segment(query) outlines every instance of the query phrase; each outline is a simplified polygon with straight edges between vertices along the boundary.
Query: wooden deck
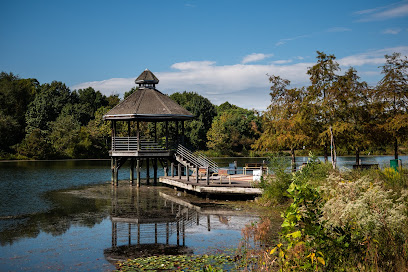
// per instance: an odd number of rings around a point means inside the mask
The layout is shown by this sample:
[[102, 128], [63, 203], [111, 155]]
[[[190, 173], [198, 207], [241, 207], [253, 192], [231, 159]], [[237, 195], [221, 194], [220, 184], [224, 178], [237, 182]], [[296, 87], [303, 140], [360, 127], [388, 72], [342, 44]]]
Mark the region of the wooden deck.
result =
[[252, 175], [230, 175], [230, 182], [228, 177], [223, 177], [221, 182], [219, 177], [211, 177], [208, 186], [205, 178], [199, 179], [198, 184], [195, 177], [191, 176], [189, 181], [187, 181], [187, 176], [182, 176], [180, 180], [177, 176], [173, 177], [169, 176], [164, 176], [159, 178], [159, 182], [180, 189], [196, 192], [202, 194], [206, 194], [219, 195], [223, 194], [242, 195], [246, 195], [251, 196], [258, 195], [262, 194], [262, 190], [256, 187], [254, 182], [252, 181], [253, 177]]

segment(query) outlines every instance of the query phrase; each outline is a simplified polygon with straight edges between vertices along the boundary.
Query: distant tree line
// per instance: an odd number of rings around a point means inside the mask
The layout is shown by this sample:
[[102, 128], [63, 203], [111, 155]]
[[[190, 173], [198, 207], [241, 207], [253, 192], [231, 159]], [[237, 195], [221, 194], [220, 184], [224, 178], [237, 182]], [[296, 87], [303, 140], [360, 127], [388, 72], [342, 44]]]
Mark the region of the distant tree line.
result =
[[[110, 121], [103, 121], [102, 116], [120, 102], [119, 95], [106, 96], [90, 87], [71, 91], [64, 83], [56, 81], [49, 83], [41, 84], [35, 79], [23, 79], [10, 73], [1, 72], [0, 77], [0, 159], [48, 159], [71, 158], [106, 158], [110, 147], [111, 127]], [[244, 109], [226, 102], [220, 106], [214, 105], [208, 100], [195, 92], [175, 92], [170, 97], [191, 112], [197, 118], [185, 122], [185, 143], [191, 150], [206, 150], [210, 148], [214, 150], [216, 155], [224, 154], [235, 155], [247, 154], [259, 134], [259, 129], [261, 125], [261, 118], [256, 111]], [[164, 123], [157, 123], [158, 137], [165, 137]], [[127, 134], [127, 126], [122, 122], [118, 122], [118, 133]], [[151, 124], [141, 124], [142, 132], [148, 134], [153, 129]], [[135, 92], [138, 88], [133, 88], [124, 94], [124, 98]], [[174, 124], [170, 124], [170, 131], [174, 132], [175, 128]]]
[[385, 64], [381, 68], [383, 77], [376, 86], [371, 87], [365, 82], [360, 80], [356, 70], [351, 67], [342, 75], [338, 75], [339, 66], [334, 55], [328, 55], [322, 52], [317, 52], [317, 63], [306, 72], [310, 77], [310, 85], [302, 88], [290, 88], [290, 81], [275, 75], [270, 75], [271, 89], [270, 87], [271, 104], [263, 115], [262, 121], [264, 132], [252, 147], [258, 150], [290, 150], [293, 164], [295, 160], [295, 151], [305, 148], [309, 150], [321, 150], [326, 160], [331, 150], [338, 146], [356, 154], [356, 163], [359, 163], [360, 153], [364, 150], [374, 150], [382, 147], [385, 152], [386, 147], [393, 146], [393, 152], [396, 160], [400, 151], [399, 144], [406, 144], [408, 133], [408, 60], [399, 53], [385, 56]]
[[[334, 55], [317, 52], [317, 63], [306, 72], [310, 77], [310, 86], [298, 88], [290, 88], [290, 81], [275, 75], [269, 75], [271, 103], [267, 110], [261, 113], [255, 110], [248, 110], [226, 102], [218, 106], [214, 105], [206, 98], [194, 92], [175, 92], [170, 97], [193, 114], [197, 118], [185, 122], [185, 145], [192, 150], [206, 151], [209, 156], [246, 156], [265, 155], [271, 152], [288, 150], [295, 162], [295, 150], [305, 152], [311, 150], [327, 159], [330, 152], [335, 146], [341, 155], [355, 153], [357, 164], [361, 152], [377, 151], [384, 154], [391, 146], [396, 157], [405, 150], [401, 146], [406, 145], [408, 137], [408, 60], [397, 53], [385, 57], [385, 64], [381, 66], [383, 77], [377, 85], [372, 87], [360, 80], [355, 69], [351, 67], [342, 75], [337, 74], [340, 69]], [[109, 156], [111, 125], [109, 121], [103, 121], [102, 116], [121, 101], [118, 95], [106, 96], [90, 87], [71, 91], [64, 83], [55, 81], [51, 83], [40, 84], [36, 79], [23, 79], [10, 73], [1, 72], [0, 77], [0, 159], [104, 158]], [[165, 135], [164, 123], [157, 123], [157, 137], [163, 139]], [[142, 133], [151, 133], [153, 124], [141, 124]], [[122, 122], [118, 122], [118, 133], [127, 134], [127, 126]], [[135, 87], [125, 93], [124, 98], [139, 90]], [[175, 125], [171, 122], [169, 127], [171, 134], [176, 130]]]

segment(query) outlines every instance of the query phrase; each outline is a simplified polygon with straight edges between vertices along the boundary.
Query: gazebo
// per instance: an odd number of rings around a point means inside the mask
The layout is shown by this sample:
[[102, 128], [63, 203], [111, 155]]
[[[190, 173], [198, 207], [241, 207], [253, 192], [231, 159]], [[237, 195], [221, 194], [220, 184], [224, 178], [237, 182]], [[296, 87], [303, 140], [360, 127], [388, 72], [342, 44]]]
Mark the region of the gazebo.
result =
[[[150, 71], [146, 68], [134, 82], [139, 85], [136, 90], [124, 100], [122, 101], [103, 116], [103, 120], [110, 120], [112, 124], [111, 140], [111, 149], [109, 153], [111, 158], [112, 178], [112, 183], [118, 186], [118, 169], [128, 160], [130, 160], [130, 181], [133, 186], [134, 182], [134, 169], [136, 164], [137, 181], [137, 185], [140, 186], [140, 166], [145, 161], [147, 170], [146, 177], [148, 184], [150, 179], [149, 166], [149, 162], [152, 161], [154, 172], [154, 182], [157, 183], [157, 173], [158, 159], [163, 166], [168, 168], [168, 162], [173, 161], [176, 149], [174, 148], [183, 143], [184, 137], [184, 121], [194, 119], [193, 115], [170, 98], [156, 89], [156, 86], [159, 82], [158, 78]], [[164, 122], [165, 140], [160, 142], [157, 136], [157, 122]], [[127, 135], [118, 135], [117, 126], [117, 122], [123, 122], [127, 123]], [[151, 133], [144, 133], [139, 127], [142, 122], [154, 124]], [[169, 122], [175, 122], [175, 131], [173, 135], [169, 135]]]

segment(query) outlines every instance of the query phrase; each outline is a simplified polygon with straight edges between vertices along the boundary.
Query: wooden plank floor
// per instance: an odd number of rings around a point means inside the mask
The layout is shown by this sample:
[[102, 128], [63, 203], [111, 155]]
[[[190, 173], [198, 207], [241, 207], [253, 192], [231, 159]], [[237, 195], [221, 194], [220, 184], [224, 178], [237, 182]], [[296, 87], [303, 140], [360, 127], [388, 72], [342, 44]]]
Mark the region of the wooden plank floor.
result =
[[218, 176], [210, 179], [210, 183], [208, 186], [205, 178], [201, 179], [197, 182], [195, 177], [190, 177], [190, 180], [188, 182], [186, 176], [182, 176], [180, 180], [178, 177], [164, 176], [159, 178], [159, 182], [171, 186], [181, 189], [207, 194], [230, 194], [253, 195], [257, 195], [262, 194], [262, 190], [256, 186], [252, 180], [254, 176], [250, 175], [231, 175], [231, 185], [228, 177], [223, 177], [221, 182]]

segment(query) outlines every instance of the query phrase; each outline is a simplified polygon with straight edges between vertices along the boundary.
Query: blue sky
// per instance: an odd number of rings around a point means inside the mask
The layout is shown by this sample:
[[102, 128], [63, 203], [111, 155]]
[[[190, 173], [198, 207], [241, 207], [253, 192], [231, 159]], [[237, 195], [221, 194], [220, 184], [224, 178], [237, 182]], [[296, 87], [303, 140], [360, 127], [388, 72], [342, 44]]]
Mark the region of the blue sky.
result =
[[41, 84], [55, 80], [64, 82], [73, 89], [91, 86], [107, 95], [114, 93], [122, 94], [134, 86], [134, 79], [147, 67], [161, 80], [157, 88], [164, 93], [170, 94], [176, 91], [194, 91], [210, 99], [213, 103], [218, 104], [228, 101], [243, 107], [264, 110], [269, 104], [269, 83], [266, 74], [277, 75], [291, 80], [293, 86], [304, 86], [310, 83], [305, 71], [316, 63], [316, 50], [337, 56], [343, 73], [352, 65], [363, 79], [374, 86], [381, 77], [381, 66], [384, 62], [384, 55], [396, 52], [408, 55], [408, 1], [382, 1], [378, 0], [344, 1], [209, 1], [164, 0], [160, 1], [44, 1], [10, 1], [0, 0], [0, 71], [11, 72], [25, 78], [37, 78]]

